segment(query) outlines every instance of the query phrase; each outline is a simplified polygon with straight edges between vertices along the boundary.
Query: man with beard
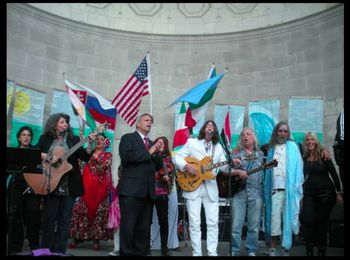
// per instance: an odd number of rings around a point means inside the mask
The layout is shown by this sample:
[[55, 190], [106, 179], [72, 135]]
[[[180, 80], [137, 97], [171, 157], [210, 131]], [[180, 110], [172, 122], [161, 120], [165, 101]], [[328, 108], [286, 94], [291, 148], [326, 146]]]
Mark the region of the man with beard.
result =
[[303, 162], [298, 145], [291, 139], [291, 135], [289, 127], [286, 122], [279, 122], [273, 130], [269, 144], [267, 146], [267, 160], [277, 159], [278, 163], [277, 167], [271, 168], [266, 170], [264, 182], [265, 222], [265, 239], [270, 241], [270, 256], [277, 256], [277, 243], [278, 239], [282, 234], [281, 242], [282, 250], [281, 254], [284, 256], [289, 256], [289, 251], [292, 245], [292, 232], [296, 235], [299, 233], [299, 220], [300, 204], [303, 194], [302, 184], [304, 180], [303, 169]]

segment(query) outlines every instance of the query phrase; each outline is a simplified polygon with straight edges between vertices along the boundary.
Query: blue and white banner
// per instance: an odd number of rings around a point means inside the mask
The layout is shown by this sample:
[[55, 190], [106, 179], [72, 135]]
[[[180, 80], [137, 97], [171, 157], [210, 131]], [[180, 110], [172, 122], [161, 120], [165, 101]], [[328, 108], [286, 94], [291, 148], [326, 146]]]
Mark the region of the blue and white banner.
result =
[[8, 117], [8, 113], [11, 103], [12, 97], [14, 90], [15, 85], [14, 81], [7, 80], [7, 115]]
[[28, 126], [32, 128], [33, 132], [32, 144], [35, 145], [37, 142], [42, 132], [43, 128], [44, 113], [46, 94], [42, 92], [38, 91], [22, 86], [16, 85], [15, 101], [13, 110], [12, 123], [11, 133], [10, 138], [10, 146], [17, 146], [18, 144], [16, 134], [19, 129], [23, 126]]
[[265, 144], [269, 142], [273, 128], [277, 124], [279, 120], [280, 102], [279, 100], [264, 100], [260, 101], [253, 101], [249, 102], [249, 121], [248, 125], [254, 130], [257, 136], [259, 141], [259, 145]]
[[323, 124], [324, 106], [324, 102], [323, 98], [290, 98], [289, 101], [289, 124], [293, 138], [297, 141], [302, 143], [306, 132], [312, 132], [316, 133], [321, 143], [322, 143], [323, 139]]

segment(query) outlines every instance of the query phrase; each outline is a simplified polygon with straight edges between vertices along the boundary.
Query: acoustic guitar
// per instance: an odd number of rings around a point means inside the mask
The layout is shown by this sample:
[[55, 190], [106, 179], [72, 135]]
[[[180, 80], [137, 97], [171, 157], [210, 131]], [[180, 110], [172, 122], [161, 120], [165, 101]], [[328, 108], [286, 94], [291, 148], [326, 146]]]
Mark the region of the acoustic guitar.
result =
[[212, 173], [212, 170], [216, 168], [224, 165], [229, 164], [229, 161], [224, 161], [213, 164], [212, 163], [212, 159], [209, 155], [201, 160], [194, 159], [196, 158], [188, 157], [184, 158], [186, 162], [194, 166], [197, 170], [198, 174], [195, 176], [188, 174], [185, 170], [184, 172], [178, 171], [176, 173], [177, 181], [180, 187], [183, 191], [193, 191], [197, 189], [204, 180], [211, 180], [215, 178], [217, 176]]
[[[60, 146], [56, 146], [51, 153], [59, 158], [53, 165], [50, 161], [44, 160], [42, 163], [43, 174], [33, 173], [23, 173], [24, 178], [28, 185], [33, 189], [36, 194], [46, 195], [54, 191], [63, 175], [72, 169], [72, 165], [67, 162], [67, 158], [80, 148], [83, 144], [89, 141], [89, 137], [86, 137], [65, 152], [64, 148]], [[99, 134], [97, 133], [104, 131], [108, 127], [109, 123], [103, 123], [95, 129], [94, 133]]]
[[[222, 172], [217, 175], [217, 182], [219, 193], [219, 197], [223, 198], [227, 198], [229, 194], [229, 176], [222, 173]], [[274, 159], [268, 162], [264, 163], [263, 163], [259, 166], [248, 171], [247, 174], [248, 176], [252, 174], [256, 173], [262, 170], [267, 169], [278, 166], [278, 160]], [[242, 184], [243, 180], [241, 179], [237, 176], [231, 176], [231, 192], [230, 197], [231, 197], [238, 191]]]

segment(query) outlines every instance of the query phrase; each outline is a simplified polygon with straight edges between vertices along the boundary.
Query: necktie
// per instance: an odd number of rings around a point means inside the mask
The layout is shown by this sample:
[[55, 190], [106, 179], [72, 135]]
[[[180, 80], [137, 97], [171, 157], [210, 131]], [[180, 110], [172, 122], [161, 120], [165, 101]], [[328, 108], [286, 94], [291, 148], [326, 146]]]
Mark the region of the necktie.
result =
[[149, 142], [147, 137], [144, 137], [144, 143], [147, 150], [149, 150]]

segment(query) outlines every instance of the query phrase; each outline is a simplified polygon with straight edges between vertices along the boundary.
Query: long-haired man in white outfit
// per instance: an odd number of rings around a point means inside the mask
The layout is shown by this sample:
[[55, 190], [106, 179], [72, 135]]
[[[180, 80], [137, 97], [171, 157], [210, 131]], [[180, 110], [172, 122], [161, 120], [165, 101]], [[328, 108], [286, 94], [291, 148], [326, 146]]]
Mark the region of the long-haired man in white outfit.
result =
[[[204, 180], [197, 189], [188, 192], [184, 191], [183, 196], [186, 200], [187, 208], [189, 219], [189, 227], [191, 243], [193, 251], [193, 256], [202, 256], [201, 235], [201, 206], [203, 205], [205, 211], [207, 231], [207, 250], [209, 256], [217, 256], [218, 234], [219, 230], [218, 226], [219, 208], [219, 198], [216, 178], [209, 180]], [[197, 138], [190, 138], [184, 146], [184, 147], [177, 152], [175, 156], [175, 164], [180, 171], [185, 171], [192, 176], [200, 174], [196, 169], [196, 167], [186, 162], [185, 157], [191, 157], [200, 160], [207, 156], [211, 156], [213, 164], [227, 160], [226, 159], [224, 151], [219, 142], [219, 136], [217, 127], [214, 121], [208, 120], [202, 127]], [[227, 165], [219, 167], [220, 169], [227, 172], [228, 166]], [[218, 167], [211, 172], [216, 175], [219, 169]]]

